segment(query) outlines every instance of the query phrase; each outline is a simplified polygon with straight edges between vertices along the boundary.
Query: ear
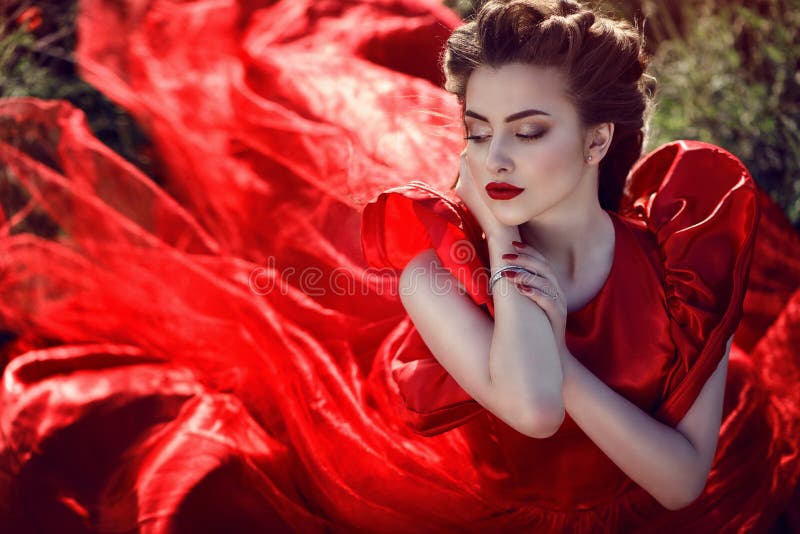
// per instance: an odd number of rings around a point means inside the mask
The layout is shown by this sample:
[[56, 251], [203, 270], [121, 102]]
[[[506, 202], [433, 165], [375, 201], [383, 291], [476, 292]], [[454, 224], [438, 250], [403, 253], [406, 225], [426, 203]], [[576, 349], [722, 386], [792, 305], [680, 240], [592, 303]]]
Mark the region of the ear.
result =
[[612, 140], [614, 131], [614, 122], [607, 122], [595, 125], [587, 129], [584, 144], [584, 159], [586, 164], [591, 165], [598, 165], [607, 152]]

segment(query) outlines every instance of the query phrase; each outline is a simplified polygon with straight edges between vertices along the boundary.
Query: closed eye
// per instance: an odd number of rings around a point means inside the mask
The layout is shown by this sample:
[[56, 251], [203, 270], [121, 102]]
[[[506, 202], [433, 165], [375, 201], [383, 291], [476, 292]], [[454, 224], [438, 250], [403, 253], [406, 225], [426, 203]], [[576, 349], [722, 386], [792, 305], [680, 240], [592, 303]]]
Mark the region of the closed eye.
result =
[[[516, 137], [520, 138], [526, 141], [529, 141], [540, 138], [547, 132], [542, 132], [536, 134], [530, 135], [516, 134]], [[473, 141], [477, 143], [481, 143], [490, 137], [492, 137], [488, 135], [482, 136], [470, 136], [464, 137], [465, 140], [469, 140]]]
[[527, 135], [517, 134], [517, 137], [519, 137], [527, 140], [540, 138], [545, 135], [546, 131], [545, 133], [544, 131], [539, 133], [531, 135]]

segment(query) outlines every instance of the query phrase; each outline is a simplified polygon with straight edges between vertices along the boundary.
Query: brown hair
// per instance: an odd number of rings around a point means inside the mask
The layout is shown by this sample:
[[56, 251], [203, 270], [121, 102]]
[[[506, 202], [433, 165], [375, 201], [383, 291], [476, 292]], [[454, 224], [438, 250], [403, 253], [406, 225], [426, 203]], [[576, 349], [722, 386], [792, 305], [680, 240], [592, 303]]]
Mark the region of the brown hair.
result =
[[628, 172], [642, 153], [647, 121], [656, 87], [656, 79], [645, 73], [648, 61], [643, 36], [630, 22], [612, 19], [571, 0], [489, 0], [482, 5], [472, 20], [456, 28], [449, 37], [440, 57], [446, 80], [444, 89], [456, 95], [464, 112], [467, 82], [472, 71], [482, 64], [495, 68], [511, 62], [521, 62], [539, 66], [557, 66], [563, 68], [568, 80], [568, 93], [584, 126], [613, 121], [614, 132], [611, 144], [599, 167], [598, 197], [603, 209], [618, 210]]

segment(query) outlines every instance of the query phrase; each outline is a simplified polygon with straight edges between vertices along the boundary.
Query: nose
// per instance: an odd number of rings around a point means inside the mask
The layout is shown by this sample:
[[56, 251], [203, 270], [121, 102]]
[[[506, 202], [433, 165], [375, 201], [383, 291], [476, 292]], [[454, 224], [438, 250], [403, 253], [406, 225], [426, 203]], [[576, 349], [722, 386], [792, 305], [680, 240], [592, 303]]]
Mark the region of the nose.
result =
[[501, 137], [496, 135], [492, 137], [487, 154], [486, 161], [487, 170], [494, 176], [498, 176], [502, 173], [510, 173], [513, 169], [513, 162], [504, 147]]

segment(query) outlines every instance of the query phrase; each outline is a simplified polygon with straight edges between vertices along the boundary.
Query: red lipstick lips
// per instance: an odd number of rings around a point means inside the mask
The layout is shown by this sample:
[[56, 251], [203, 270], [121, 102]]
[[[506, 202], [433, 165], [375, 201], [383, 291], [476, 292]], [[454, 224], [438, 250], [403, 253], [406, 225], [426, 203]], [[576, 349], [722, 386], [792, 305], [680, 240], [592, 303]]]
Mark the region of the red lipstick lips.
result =
[[497, 200], [507, 200], [515, 197], [524, 191], [525, 189], [497, 182], [490, 182], [485, 188], [490, 197]]

